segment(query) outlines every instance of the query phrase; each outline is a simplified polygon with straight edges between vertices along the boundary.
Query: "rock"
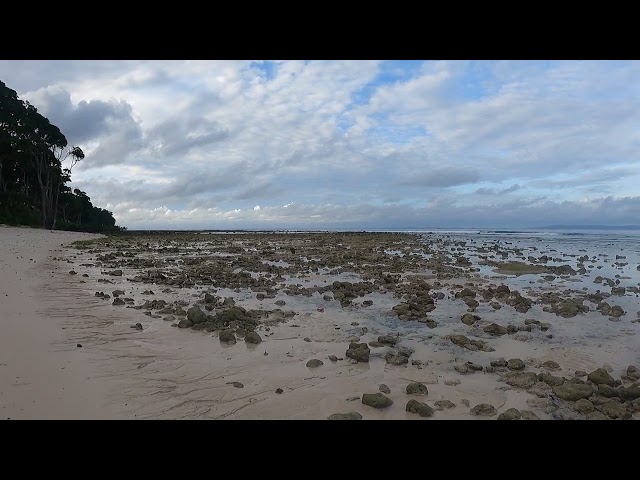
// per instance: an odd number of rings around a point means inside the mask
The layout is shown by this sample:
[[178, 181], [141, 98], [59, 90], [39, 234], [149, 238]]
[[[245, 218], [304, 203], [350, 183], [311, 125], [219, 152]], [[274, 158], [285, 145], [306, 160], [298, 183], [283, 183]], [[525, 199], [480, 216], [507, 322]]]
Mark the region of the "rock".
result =
[[82, 348], [82, 344], [78, 343], [76, 344], [77, 348]]
[[303, 340], [306, 342], [310, 342], [312, 341], [309, 337], [305, 337]]
[[115, 306], [121, 305], [125, 305], [125, 304], [124, 300], [119, 298], [115, 298], [112, 303], [112, 305], [117, 305]]
[[574, 373], [575, 377], [583, 377], [587, 376], [587, 372], [586, 372], [582, 370], [576, 370]]
[[126, 293], [122, 290], [115, 290], [111, 292], [114, 297], [117, 297], [121, 295], [123, 295]]
[[435, 410], [431, 407], [425, 403], [420, 402], [413, 399], [410, 399], [406, 405], [406, 411], [412, 413], [416, 413], [422, 417], [432, 417], [435, 412]]
[[397, 343], [397, 339], [394, 337], [390, 335], [385, 335], [383, 336], [378, 336], [378, 342], [382, 344], [394, 345]]
[[598, 385], [597, 392], [597, 393], [603, 397], [607, 398], [616, 397], [618, 396], [618, 392], [614, 388], [610, 386], [605, 384]]
[[471, 326], [477, 321], [481, 319], [482, 318], [477, 315], [476, 315], [469, 313], [465, 313], [461, 318], [462, 323]]
[[176, 320], [175, 316], [173, 315], [169, 315], [165, 317], [164, 316], [163, 320], [166, 321], [172, 322]]
[[377, 393], [373, 394], [363, 394], [361, 402], [365, 405], [380, 409], [389, 407], [395, 402], [381, 393]]
[[503, 335], [507, 333], [507, 328], [499, 325], [495, 323], [493, 323], [483, 328], [484, 332], [493, 336], [499, 336]]
[[178, 327], [181, 328], [189, 328], [193, 326], [193, 322], [188, 319], [183, 319], [178, 323]]
[[626, 418], [631, 418], [631, 413], [622, 405], [616, 402], [609, 402], [604, 405], [600, 408], [601, 413], [611, 419]]
[[76, 271], [72, 270], [70, 270], [69, 273], [71, 275], [76, 275], [77, 273]]
[[338, 361], [338, 357], [334, 355], [329, 355], [328, 358], [330, 361], [334, 363]]
[[236, 342], [236, 337], [234, 331], [230, 329], [224, 329], [226, 330], [222, 330], [219, 334], [219, 340], [224, 343], [235, 344]]
[[531, 372], [516, 372], [505, 375], [505, 379], [506, 378], [505, 382], [509, 385], [519, 388], [529, 388], [535, 385], [537, 381], [537, 377], [535, 373]]
[[456, 386], [460, 384], [461, 383], [460, 380], [456, 379], [446, 379], [445, 378], [444, 383], [446, 386]]
[[617, 393], [620, 398], [626, 401], [632, 401], [640, 397], [640, 384], [635, 383], [628, 387], [620, 387], [617, 389]]
[[507, 366], [507, 362], [504, 358], [500, 358], [500, 359], [493, 361], [489, 362], [492, 367], [505, 367]]
[[311, 359], [306, 363], [306, 367], [311, 368], [317, 368], [325, 364], [320, 360], [318, 359]]
[[572, 401], [576, 401], [583, 398], [587, 398], [592, 395], [593, 389], [590, 385], [586, 384], [565, 383], [562, 385], [553, 387], [553, 392], [560, 398], [564, 400]]
[[609, 418], [605, 415], [598, 411], [595, 411], [588, 414], [587, 413], [586, 419], [589, 420], [609, 420]]
[[236, 388], [244, 388], [244, 384], [243, 384], [240, 382], [235, 381], [233, 382], [227, 382], [228, 385], [232, 385]]
[[142, 324], [138, 322], [134, 325], [130, 327], [140, 331], [144, 330]]
[[281, 394], [283, 393], [283, 389], [279, 388], [278, 387], [275, 391], [276, 394]]
[[194, 324], [198, 324], [207, 321], [207, 316], [199, 307], [194, 305], [187, 311], [187, 319], [191, 321]]
[[470, 343], [470, 341], [466, 336], [462, 335], [459, 335], [455, 334], [457, 335], [452, 335], [449, 337], [450, 341], [456, 345], [463, 347]]
[[474, 364], [471, 362], [466, 362], [465, 364], [459, 365], [454, 366], [454, 370], [461, 374], [473, 373], [475, 372], [482, 371], [483, 369], [484, 368], [480, 365]]
[[555, 371], [557, 370], [561, 370], [561, 369], [560, 365], [557, 362], [550, 360], [546, 361], [541, 365], [546, 369]]
[[516, 359], [509, 359], [506, 366], [511, 370], [522, 370], [526, 367], [524, 361], [518, 358], [514, 358]]
[[615, 381], [611, 375], [603, 368], [599, 368], [594, 371], [588, 374], [587, 379], [597, 385], [604, 384], [614, 387], [615, 385]]
[[504, 412], [499, 415], [497, 419], [500, 420], [519, 420], [522, 416], [520, 411], [519, 410], [514, 408], [510, 408]]
[[497, 415], [497, 411], [494, 406], [489, 404], [483, 403], [473, 407], [470, 411], [471, 414], [475, 416], [493, 416]]
[[387, 353], [384, 357], [387, 364], [392, 365], [404, 365], [408, 363], [409, 358], [399, 352], [397, 353]]
[[442, 410], [452, 408], [453, 408], [457, 405], [452, 402], [448, 400], [440, 400], [435, 402], [435, 406], [437, 410]]
[[632, 380], [640, 380], [640, 370], [636, 367], [632, 365], [631, 365], [627, 368], [626, 375]]
[[573, 406], [574, 410], [585, 415], [586, 415], [594, 411], [595, 409], [594, 405], [588, 400], [583, 398], [575, 402]]
[[366, 343], [357, 343], [353, 342], [349, 344], [349, 347], [346, 352], [346, 357], [351, 358], [359, 362], [369, 362], [370, 353], [370, 349]]
[[625, 315], [625, 313], [622, 307], [615, 305], [617, 306], [612, 306], [610, 311], [609, 314], [611, 317], [618, 318]]
[[377, 341], [372, 341], [367, 344], [371, 347], [378, 348], [383, 347], [386, 345], [382, 343]]
[[423, 384], [419, 382], [413, 382], [409, 384], [408, 384], [406, 388], [406, 393], [409, 395], [428, 395], [428, 391], [427, 387]]
[[540, 420], [540, 419], [534, 412], [526, 410], [522, 410], [521, 413], [521, 419], [524, 420]]
[[245, 343], [258, 344], [262, 342], [262, 338], [260, 336], [257, 332], [249, 332], [244, 336]]
[[362, 416], [360, 413], [356, 412], [350, 412], [348, 413], [339, 413], [333, 414], [328, 417], [328, 420], [362, 420]]
[[390, 394], [390, 390], [388, 386], [385, 384], [381, 384], [379, 387], [380, 392], [387, 394]]
[[554, 376], [550, 374], [545, 372], [538, 375], [538, 380], [543, 382], [551, 386], [558, 386], [563, 384], [564, 383], [564, 379], [560, 377]]

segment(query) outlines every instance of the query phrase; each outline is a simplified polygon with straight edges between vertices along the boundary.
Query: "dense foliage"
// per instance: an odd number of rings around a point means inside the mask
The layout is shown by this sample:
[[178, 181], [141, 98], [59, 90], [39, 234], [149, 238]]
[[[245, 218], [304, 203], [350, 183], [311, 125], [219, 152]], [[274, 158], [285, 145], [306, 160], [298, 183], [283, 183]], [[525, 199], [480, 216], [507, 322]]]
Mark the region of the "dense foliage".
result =
[[[0, 80], [0, 224], [40, 226], [44, 228], [99, 232], [119, 230], [111, 213], [104, 209], [93, 206], [86, 193], [68, 186], [73, 166], [85, 157], [83, 152], [78, 146], [68, 146], [67, 140], [58, 127], [52, 124], [28, 102], [19, 99], [16, 92]], [[61, 163], [70, 158], [70, 168], [63, 168]]]

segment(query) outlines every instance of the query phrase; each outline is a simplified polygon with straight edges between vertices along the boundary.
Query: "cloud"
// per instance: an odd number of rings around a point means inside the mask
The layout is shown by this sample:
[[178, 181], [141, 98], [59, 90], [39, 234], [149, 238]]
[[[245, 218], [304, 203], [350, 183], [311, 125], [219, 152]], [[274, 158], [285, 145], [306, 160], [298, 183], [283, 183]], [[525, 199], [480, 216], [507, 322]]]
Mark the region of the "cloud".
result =
[[637, 213], [624, 205], [635, 205], [640, 174], [640, 63], [631, 61], [249, 61], [0, 61], [0, 78], [60, 127], [71, 144], [78, 144], [87, 156], [73, 171], [73, 184], [87, 192], [97, 206], [112, 205], [120, 223], [131, 228], [148, 223], [178, 224], [184, 227], [224, 222], [226, 228], [258, 222], [262, 229], [270, 223], [377, 227], [445, 224], [463, 226], [477, 223], [508, 222], [533, 224], [557, 213], [585, 220], [610, 208], [610, 222], [634, 223]]

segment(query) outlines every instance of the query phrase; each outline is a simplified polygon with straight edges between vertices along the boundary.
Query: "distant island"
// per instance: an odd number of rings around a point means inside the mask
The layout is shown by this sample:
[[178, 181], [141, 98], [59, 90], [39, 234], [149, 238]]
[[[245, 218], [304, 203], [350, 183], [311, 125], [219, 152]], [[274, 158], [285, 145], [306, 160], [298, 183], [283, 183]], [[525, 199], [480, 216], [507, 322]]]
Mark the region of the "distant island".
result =
[[554, 225], [550, 226], [539, 227], [541, 229], [558, 230], [640, 230], [640, 225], [624, 225], [620, 226], [610, 225]]

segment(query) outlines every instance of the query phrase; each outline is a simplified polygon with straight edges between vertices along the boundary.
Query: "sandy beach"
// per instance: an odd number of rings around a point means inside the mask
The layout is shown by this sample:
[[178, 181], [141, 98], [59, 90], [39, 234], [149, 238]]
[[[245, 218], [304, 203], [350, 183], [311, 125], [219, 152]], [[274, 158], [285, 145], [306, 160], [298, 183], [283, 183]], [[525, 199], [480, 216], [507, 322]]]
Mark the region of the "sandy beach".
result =
[[[607, 301], [622, 305], [623, 316], [603, 316], [604, 303], [584, 308], [595, 297], [585, 297], [577, 273], [542, 265], [502, 264], [492, 272], [481, 257], [486, 246], [469, 246], [447, 259], [453, 241], [425, 242], [412, 235], [345, 236], [175, 235], [113, 237], [2, 226], [0, 230], [1, 279], [0, 410], [2, 418], [195, 419], [324, 419], [339, 413], [367, 419], [530, 419], [633, 418], [638, 415], [637, 386], [637, 295], [632, 287]], [[392, 402], [381, 408], [363, 403], [364, 394], [376, 394], [374, 401]], [[498, 286], [511, 285], [511, 294], [499, 294]], [[611, 266], [625, 273], [636, 266]], [[522, 247], [505, 247], [520, 256]], [[528, 271], [511, 276], [513, 267]], [[70, 245], [79, 239], [93, 242]], [[599, 267], [610, 268], [606, 258]], [[353, 351], [366, 348], [366, 356]], [[544, 297], [555, 291], [559, 298]]]

